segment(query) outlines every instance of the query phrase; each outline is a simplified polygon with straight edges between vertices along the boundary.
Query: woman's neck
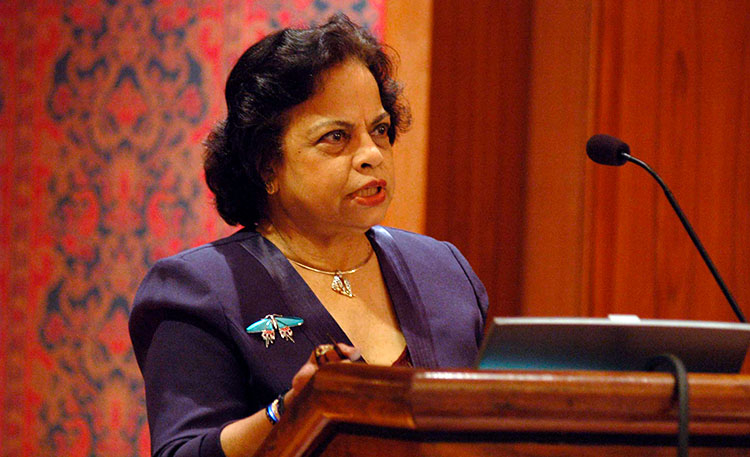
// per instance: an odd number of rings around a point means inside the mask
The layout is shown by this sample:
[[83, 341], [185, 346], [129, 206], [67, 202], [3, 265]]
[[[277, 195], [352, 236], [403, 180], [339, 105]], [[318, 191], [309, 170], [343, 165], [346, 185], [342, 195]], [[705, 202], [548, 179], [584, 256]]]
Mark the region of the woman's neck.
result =
[[294, 224], [268, 220], [259, 224], [257, 230], [266, 238], [277, 246], [286, 257], [309, 266], [328, 271], [347, 270], [358, 266], [370, 255], [372, 248], [364, 232], [353, 231], [344, 231], [321, 234], [302, 229]]

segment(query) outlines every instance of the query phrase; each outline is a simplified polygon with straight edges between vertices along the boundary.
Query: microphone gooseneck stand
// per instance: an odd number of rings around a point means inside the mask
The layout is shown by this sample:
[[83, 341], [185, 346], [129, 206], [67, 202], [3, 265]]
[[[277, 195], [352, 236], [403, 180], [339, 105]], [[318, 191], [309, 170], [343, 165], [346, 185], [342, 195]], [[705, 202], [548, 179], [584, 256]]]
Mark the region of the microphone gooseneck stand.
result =
[[[603, 165], [620, 166], [629, 161], [639, 166], [648, 172], [657, 182], [664, 192], [668, 200], [710, 271], [740, 322], [747, 323], [746, 318], [736, 302], [704, 247], [676, 200], [667, 186], [657, 173], [646, 163], [630, 155], [629, 145], [619, 139], [609, 135], [599, 134], [591, 137], [586, 146], [587, 155], [594, 161]], [[675, 379], [675, 393], [678, 403], [678, 434], [677, 453], [678, 457], [687, 457], [689, 446], [689, 397], [687, 371], [683, 362], [673, 354], [659, 354], [648, 363], [647, 370], [652, 370], [665, 363], [670, 366]]]
[[626, 153], [621, 154], [627, 160], [641, 167], [654, 177], [664, 192], [669, 202], [679, 218], [687, 232], [716, 281], [739, 321], [743, 323], [747, 322], [745, 317], [712, 261], [700, 240], [669, 189], [659, 175], [644, 162]]
[[678, 216], [687, 232], [726, 298], [739, 321], [743, 323], [748, 322], [709, 256], [700, 240], [666, 184], [654, 170], [644, 162], [630, 155], [629, 145], [618, 138], [604, 134], [598, 134], [593, 136], [587, 141], [586, 152], [590, 159], [597, 163], [610, 166], [621, 166], [629, 161], [646, 170], [657, 182], [664, 192], [670, 204]]

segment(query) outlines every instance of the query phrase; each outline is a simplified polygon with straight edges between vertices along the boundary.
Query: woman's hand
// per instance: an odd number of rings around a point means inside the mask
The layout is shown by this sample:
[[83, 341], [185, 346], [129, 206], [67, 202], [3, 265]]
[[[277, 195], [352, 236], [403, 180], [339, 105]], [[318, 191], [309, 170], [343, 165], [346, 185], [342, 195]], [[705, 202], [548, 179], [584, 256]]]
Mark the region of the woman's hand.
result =
[[310, 356], [307, 361], [298, 371], [293, 378], [292, 383], [292, 387], [285, 396], [285, 404], [289, 405], [312, 377], [320, 366], [328, 363], [347, 362], [357, 361], [361, 358], [361, 354], [359, 350], [352, 346], [347, 345], [343, 343], [337, 343], [335, 348], [333, 344], [325, 344], [317, 346]]
[[[271, 425], [266, 417], [265, 410], [261, 410], [250, 416], [229, 424], [221, 431], [220, 440], [222, 449], [227, 457], [251, 455], [255, 452], [271, 430]], [[313, 351], [307, 361], [298, 371], [293, 378], [292, 387], [285, 395], [284, 402], [287, 407], [291, 404], [296, 396], [304, 387], [321, 365], [329, 363], [336, 363], [356, 361], [361, 358], [360, 350], [342, 343], [338, 343], [335, 349], [332, 344], [320, 345]]]

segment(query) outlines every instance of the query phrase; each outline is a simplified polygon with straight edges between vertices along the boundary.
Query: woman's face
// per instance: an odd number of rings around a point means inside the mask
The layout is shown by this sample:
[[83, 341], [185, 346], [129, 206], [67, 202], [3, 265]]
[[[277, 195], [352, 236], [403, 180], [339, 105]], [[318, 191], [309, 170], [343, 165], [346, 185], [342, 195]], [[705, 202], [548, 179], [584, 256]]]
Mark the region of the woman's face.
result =
[[392, 150], [388, 137], [390, 117], [382, 106], [376, 81], [368, 69], [358, 60], [349, 60], [323, 73], [319, 86], [311, 98], [290, 110], [287, 128], [282, 137], [282, 161], [274, 169], [273, 181], [278, 191], [269, 197], [270, 220], [277, 225], [283, 219], [295, 225], [297, 229], [325, 236], [350, 231], [362, 232], [381, 222], [390, 203], [395, 186]]

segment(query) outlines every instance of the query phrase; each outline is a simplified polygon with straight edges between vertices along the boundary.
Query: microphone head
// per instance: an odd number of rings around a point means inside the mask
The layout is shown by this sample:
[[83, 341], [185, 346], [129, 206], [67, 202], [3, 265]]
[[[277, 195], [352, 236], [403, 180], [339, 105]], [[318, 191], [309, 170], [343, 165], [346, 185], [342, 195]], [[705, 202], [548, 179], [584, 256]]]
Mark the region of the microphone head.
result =
[[614, 166], [619, 166], [625, 164], [630, 151], [628, 145], [618, 138], [604, 134], [598, 134], [591, 137], [588, 141], [586, 147], [586, 151], [589, 158], [600, 164]]

